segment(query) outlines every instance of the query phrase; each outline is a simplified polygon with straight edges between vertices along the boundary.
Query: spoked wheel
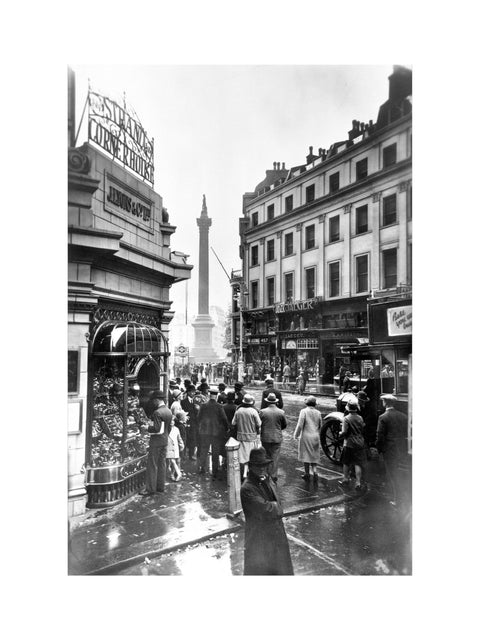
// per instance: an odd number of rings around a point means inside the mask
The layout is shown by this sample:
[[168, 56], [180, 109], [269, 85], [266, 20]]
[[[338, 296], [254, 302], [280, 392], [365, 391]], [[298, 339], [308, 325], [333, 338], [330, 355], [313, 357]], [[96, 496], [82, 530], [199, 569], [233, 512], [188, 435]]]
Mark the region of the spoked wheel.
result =
[[332, 420], [323, 425], [320, 434], [320, 440], [322, 448], [326, 456], [334, 463], [340, 465], [340, 456], [343, 449], [343, 444], [338, 444], [338, 438], [341, 430], [342, 424], [340, 420]]

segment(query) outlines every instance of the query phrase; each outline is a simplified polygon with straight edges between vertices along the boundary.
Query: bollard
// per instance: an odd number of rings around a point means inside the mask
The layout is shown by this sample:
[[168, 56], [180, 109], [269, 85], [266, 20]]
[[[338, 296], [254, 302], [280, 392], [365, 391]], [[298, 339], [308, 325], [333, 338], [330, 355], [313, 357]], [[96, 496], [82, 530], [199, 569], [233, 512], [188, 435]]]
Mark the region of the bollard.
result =
[[242, 511], [240, 496], [240, 484], [241, 486], [240, 473], [239, 457], [238, 453], [240, 444], [237, 440], [232, 437], [231, 436], [224, 446], [227, 452], [227, 481], [228, 493], [229, 513], [235, 515]]

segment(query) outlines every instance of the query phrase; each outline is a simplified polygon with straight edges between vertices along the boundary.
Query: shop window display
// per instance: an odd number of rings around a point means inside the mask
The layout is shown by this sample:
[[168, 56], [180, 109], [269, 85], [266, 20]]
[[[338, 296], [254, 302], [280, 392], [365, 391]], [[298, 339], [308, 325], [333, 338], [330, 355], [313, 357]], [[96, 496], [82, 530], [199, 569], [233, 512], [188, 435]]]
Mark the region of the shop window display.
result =
[[148, 428], [150, 424], [151, 404], [153, 391], [165, 396], [166, 388], [168, 346], [166, 340], [158, 329], [136, 323], [118, 323], [106, 322], [99, 327], [95, 334], [91, 358], [91, 391], [89, 445], [87, 449], [86, 480], [89, 508], [114, 504], [139, 489], [144, 483], [145, 472], [149, 441]]

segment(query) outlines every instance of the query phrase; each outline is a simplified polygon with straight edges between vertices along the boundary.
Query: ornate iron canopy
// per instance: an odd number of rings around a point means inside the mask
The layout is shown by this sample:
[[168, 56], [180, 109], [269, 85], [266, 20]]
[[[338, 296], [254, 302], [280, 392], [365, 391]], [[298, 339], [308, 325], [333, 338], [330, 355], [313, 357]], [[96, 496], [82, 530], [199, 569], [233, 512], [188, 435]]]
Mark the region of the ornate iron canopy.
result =
[[104, 321], [96, 330], [93, 339], [92, 352], [96, 354], [116, 353], [131, 354], [153, 354], [168, 355], [168, 343], [165, 337], [158, 328], [135, 322], [120, 322]]

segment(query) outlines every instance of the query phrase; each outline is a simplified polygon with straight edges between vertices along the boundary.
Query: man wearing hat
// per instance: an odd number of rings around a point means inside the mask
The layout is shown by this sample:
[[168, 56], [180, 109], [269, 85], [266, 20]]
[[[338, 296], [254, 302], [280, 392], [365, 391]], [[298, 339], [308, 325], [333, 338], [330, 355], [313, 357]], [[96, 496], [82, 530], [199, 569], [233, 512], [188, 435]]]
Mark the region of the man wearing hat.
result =
[[156, 398], [153, 400], [155, 408], [152, 415], [153, 425], [148, 427], [150, 434], [149, 452], [148, 453], [146, 473], [146, 489], [139, 493], [144, 496], [149, 496], [159, 492], [165, 492], [166, 470], [166, 459], [169, 429], [172, 418], [172, 413], [166, 406], [163, 398]]
[[384, 394], [380, 396], [385, 410], [385, 412], [379, 416], [378, 421], [376, 442], [375, 445], [378, 451], [383, 454], [386, 474], [392, 488], [392, 499], [391, 503], [395, 506], [400, 496], [401, 485], [399, 465], [404, 461], [407, 455], [408, 423], [407, 416], [395, 408], [396, 397], [391, 394]]
[[240, 444], [239, 451], [239, 459], [241, 476], [243, 479], [245, 466], [248, 463], [251, 450], [258, 447], [260, 443], [259, 435], [261, 424], [259, 413], [254, 406], [255, 401], [253, 396], [249, 394], [245, 394], [242, 403], [237, 409], [232, 420], [232, 425], [237, 431], [237, 439]]
[[168, 395], [167, 399], [168, 407], [170, 407], [174, 399], [173, 394], [173, 390], [174, 390], [179, 388], [177, 384], [175, 379], [171, 379], [169, 382]]
[[283, 510], [277, 492], [275, 484], [270, 477], [267, 469], [271, 462], [262, 446], [261, 447], [250, 452], [248, 477], [242, 485], [240, 493], [242, 506], [245, 518], [244, 571], [244, 575], [293, 575], [293, 569], [288, 542], [282, 520]]
[[260, 409], [267, 407], [269, 403], [267, 403], [266, 398], [269, 394], [273, 392], [277, 399], [277, 406], [279, 409], [283, 409], [283, 400], [282, 395], [280, 391], [274, 388], [274, 380], [271, 378], [267, 378], [265, 381], [266, 388], [263, 390], [262, 397]]
[[188, 415], [188, 423], [186, 441], [186, 450], [191, 461], [196, 459], [195, 453], [198, 439], [198, 416], [199, 406], [195, 401], [196, 389], [193, 384], [187, 387], [185, 397], [180, 402], [182, 410]]
[[226, 404], [227, 400], [226, 385], [222, 382], [218, 384], [218, 391], [217, 402], [220, 404]]
[[217, 403], [217, 390], [210, 389], [210, 397], [208, 401], [200, 406], [198, 417], [199, 451], [199, 473], [202, 474], [206, 472], [208, 464], [208, 453], [211, 446], [212, 451], [212, 477], [216, 479], [219, 468], [219, 458], [225, 443], [229, 425], [226, 415], [221, 405]]
[[266, 398], [267, 407], [260, 410], [261, 428], [260, 432], [262, 445], [265, 449], [272, 462], [269, 472], [274, 482], [277, 482], [278, 472], [278, 464], [283, 436], [282, 432], [287, 426], [285, 412], [277, 406], [278, 400], [273, 390]]
[[239, 381], [234, 383], [235, 398], [234, 403], [238, 406], [242, 404], [244, 396], [244, 394], [242, 390], [243, 386], [244, 386], [242, 382]]
[[358, 413], [359, 407], [357, 399], [348, 401], [346, 408], [348, 412], [343, 421], [343, 427], [342, 431], [339, 435], [339, 439], [345, 441], [341, 456], [344, 477], [340, 484], [345, 487], [349, 485], [350, 481], [349, 476], [349, 467], [354, 464], [356, 481], [355, 486], [355, 491], [361, 491], [365, 488], [363, 483], [362, 472], [366, 465], [367, 459], [366, 455], [364, 435], [365, 423]]

